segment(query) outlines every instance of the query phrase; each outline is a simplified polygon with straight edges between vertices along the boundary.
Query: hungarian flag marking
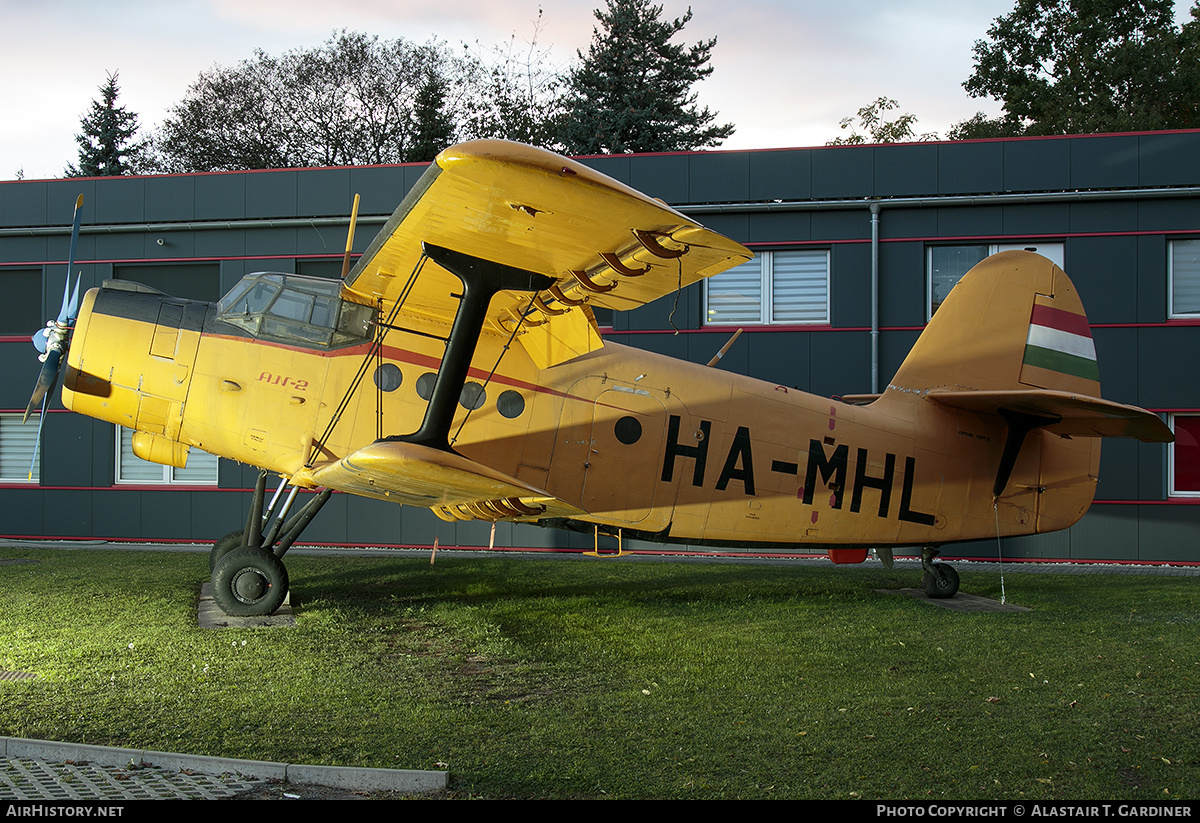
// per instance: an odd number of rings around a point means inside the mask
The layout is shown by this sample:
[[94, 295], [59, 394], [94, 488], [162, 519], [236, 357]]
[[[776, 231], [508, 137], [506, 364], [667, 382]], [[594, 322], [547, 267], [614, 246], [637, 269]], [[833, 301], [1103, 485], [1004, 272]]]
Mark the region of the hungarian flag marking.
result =
[[1023, 360], [1024, 364], [1098, 382], [1099, 376], [1094, 345], [1086, 317], [1049, 306], [1035, 303], [1031, 318]]

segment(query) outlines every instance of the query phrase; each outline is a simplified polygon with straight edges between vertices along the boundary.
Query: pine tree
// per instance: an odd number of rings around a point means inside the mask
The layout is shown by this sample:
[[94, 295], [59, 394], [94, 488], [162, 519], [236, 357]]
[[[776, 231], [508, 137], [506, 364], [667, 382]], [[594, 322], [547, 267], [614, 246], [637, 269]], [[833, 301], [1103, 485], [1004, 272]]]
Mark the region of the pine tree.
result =
[[581, 63], [570, 73], [561, 141], [568, 152], [583, 154], [689, 150], [718, 145], [734, 131], [733, 124], [715, 125], [716, 114], [697, 105], [693, 85], [713, 73], [709, 61], [716, 37], [689, 47], [669, 43], [693, 17], [691, 11], [670, 22], [660, 20], [663, 8], [644, 0], [607, 0], [607, 11], [595, 10], [603, 30], [596, 29], [587, 55], [579, 54]]
[[69, 166], [64, 173], [69, 177], [114, 176], [139, 173], [144, 143], [133, 141], [138, 128], [137, 115], [116, 104], [119, 93], [117, 72], [108, 74], [106, 83], [99, 87], [101, 100], [93, 100], [89, 114], [81, 119], [82, 133], [75, 136], [80, 149], [78, 166]]
[[455, 123], [446, 110], [445, 93], [445, 80], [430, 69], [418, 91], [414, 101], [413, 114], [413, 144], [407, 158], [410, 161], [425, 162], [432, 161], [440, 151], [450, 145], [453, 140]]

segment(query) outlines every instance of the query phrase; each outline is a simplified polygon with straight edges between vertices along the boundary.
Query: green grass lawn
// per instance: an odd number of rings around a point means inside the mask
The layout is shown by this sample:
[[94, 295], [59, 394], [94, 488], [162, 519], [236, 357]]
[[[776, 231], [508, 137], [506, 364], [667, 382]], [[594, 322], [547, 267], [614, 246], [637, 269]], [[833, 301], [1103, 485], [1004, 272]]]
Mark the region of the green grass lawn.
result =
[[[1032, 612], [958, 614], [907, 597], [873, 591], [919, 585], [916, 572], [855, 568], [443, 557], [347, 558], [289, 556], [295, 628], [205, 630], [196, 627], [196, 599], [209, 568], [206, 554], [37, 549], [0, 547], [0, 559], [32, 558], [36, 563], [0, 563], [0, 670], [37, 673], [34, 680], [0, 682], [0, 735], [279, 761], [450, 770], [452, 795], [486, 797], [1175, 799], [1200, 797], [1200, 652], [1196, 578], [1008, 574], [1007, 598]], [[998, 575], [965, 574], [963, 591], [999, 598]]]

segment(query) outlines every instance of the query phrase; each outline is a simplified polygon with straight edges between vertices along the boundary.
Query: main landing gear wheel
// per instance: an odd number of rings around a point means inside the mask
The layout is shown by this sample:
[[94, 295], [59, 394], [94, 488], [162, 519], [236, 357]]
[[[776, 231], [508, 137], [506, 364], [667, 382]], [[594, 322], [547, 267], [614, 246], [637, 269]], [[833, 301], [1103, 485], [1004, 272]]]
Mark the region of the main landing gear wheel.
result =
[[281, 560], [273, 555], [257, 548], [243, 546], [230, 551], [217, 561], [212, 576], [212, 589], [215, 602], [227, 614], [233, 616], [262, 616], [271, 614], [278, 610], [286, 597], [289, 585], [288, 574]]
[[951, 565], [944, 563], [930, 563], [924, 572], [922, 584], [923, 590], [930, 598], [941, 599], [951, 598], [958, 592], [960, 580], [957, 570]]
[[210, 552], [210, 569], [214, 600], [225, 613], [235, 616], [257, 616], [271, 614], [279, 608], [287, 594], [289, 579], [281, 559], [332, 494], [330, 489], [323, 489], [292, 515], [290, 509], [299, 489], [295, 487], [285, 496], [283, 492], [287, 482], [284, 477], [269, 504], [264, 507], [267, 473], [259, 474], [245, 527], [228, 533], [215, 542]]
[[216, 566], [220, 559], [230, 552], [245, 545], [244, 537], [245, 531], [240, 529], [228, 533], [216, 541], [213, 547], [210, 551], [210, 574], [214, 571]]

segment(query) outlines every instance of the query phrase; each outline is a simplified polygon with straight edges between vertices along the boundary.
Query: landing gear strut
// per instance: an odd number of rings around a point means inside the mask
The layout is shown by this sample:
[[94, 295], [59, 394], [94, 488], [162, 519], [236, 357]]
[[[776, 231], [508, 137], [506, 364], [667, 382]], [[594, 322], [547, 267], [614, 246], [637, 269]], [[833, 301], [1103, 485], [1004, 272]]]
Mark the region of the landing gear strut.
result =
[[923, 575], [922, 588], [929, 598], [942, 599], [951, 598], [959, 591], [959, 574], [953, 566], [945, 563], [935, 563], [934, 560], [940, 553], [938, 549], [931, 547], [924, 547], [922, 554], [922, 561]]
[[284, 500], [280, 501], [286, 483], [283, 479], [264, 512], [266, 471], [259, 476], [245, 529], [227, 533], [215, 543], [210, 553], [210, 569], [214, 601], [227, 614], [233, 616], [259, 616], [271, 614], [281, 606], [287, 594], [289, 583], [288, 575], [281, 559], [331, 495], [330, 489], [323, 490], [292, 516], [288, 516], [297, 492], [294, 486]]

